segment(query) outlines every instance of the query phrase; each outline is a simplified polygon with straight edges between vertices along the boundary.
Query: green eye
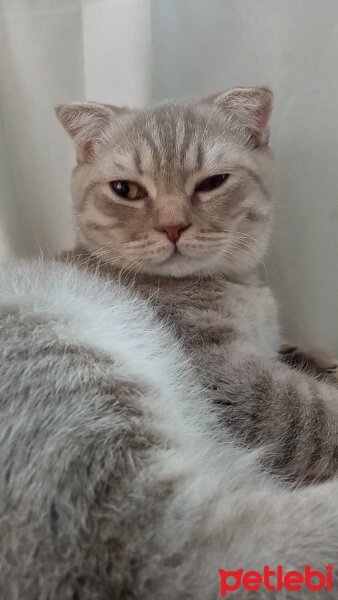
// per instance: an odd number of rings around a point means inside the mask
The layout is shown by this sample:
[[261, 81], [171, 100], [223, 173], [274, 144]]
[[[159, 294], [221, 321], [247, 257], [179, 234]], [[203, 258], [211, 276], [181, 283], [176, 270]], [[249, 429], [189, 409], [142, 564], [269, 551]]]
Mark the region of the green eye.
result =
[[145, 189], [138, 185], [137, 183], [125, 180], [115, 181], [110, 182], [110, 186], [113, 191], [119, 196], [125, 199], [130, 200], [136, 200], [141, 199], [147, 197], [147, 193]]
[[226, 181], [229, 176], [229, 174], [218, 174], [220, 175], [215, 175], [207, 178], [202, 181], [201, 183], [196, 186], [195, 191], [200, 192], [204, 192], [211, 191], [219, 187]]

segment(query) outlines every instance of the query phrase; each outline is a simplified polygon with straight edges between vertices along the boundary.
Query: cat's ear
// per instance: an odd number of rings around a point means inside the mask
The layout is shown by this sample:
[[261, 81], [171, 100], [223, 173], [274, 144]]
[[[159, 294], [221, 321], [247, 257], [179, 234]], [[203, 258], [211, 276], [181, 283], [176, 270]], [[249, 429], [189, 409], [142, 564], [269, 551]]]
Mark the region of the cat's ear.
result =
[[116, 117], [122, 113], [128, 112], [128, 108], [120, 108], [94, 102], [88, 102], [84, 103], [75, 103], [57, 106], [55, 110], [57, 117], [67, 132], [75, 142], [78, 162], [90, 162], [93, 157], [95, 144], [99, 143], [103, 138], [105, 132]]
[[271, 115], [273, 103], [273, 95], [270, 89], [263, 87], [244, 88], [238, 87], [225, 92], [220, 93], [210, 97], [207, 101], [217, 105], [223, 111], [233, 114], [240, 124], [245, 127], [250, 134], [250, 141], [255, 146], [262, 146], [268, 143], [269, 139], [269, 120]]

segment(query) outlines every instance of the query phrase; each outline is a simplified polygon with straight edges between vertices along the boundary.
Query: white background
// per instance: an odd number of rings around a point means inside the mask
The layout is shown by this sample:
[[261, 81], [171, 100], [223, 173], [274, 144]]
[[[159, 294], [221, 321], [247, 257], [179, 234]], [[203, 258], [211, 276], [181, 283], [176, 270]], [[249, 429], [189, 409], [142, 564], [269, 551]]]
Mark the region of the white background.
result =
[[56, 103], [87, 99], [138, 106], [154, 100], [199, 96], [237, 85], [271, 85], [276, 97], [272, 128], [272, 144], [277, 158], [276, 219], [268, 267], [269, 279], [279, 298], [285, 331], [294, 339], [308, 341], [338, 351], [338, 1], [332, 0], [0, 0], [0, 256], [35, 253], [41, 248], [50, 254], [72, 243], [68, 180], [74, 158], [71, 145], [55, 119], [52, 108]]

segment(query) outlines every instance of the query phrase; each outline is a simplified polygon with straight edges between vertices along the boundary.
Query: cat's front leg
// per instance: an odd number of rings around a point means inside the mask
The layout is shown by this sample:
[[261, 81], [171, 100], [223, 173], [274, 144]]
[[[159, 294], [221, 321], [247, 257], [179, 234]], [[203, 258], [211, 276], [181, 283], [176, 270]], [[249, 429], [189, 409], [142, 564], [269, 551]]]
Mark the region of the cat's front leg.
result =
[[282, 476], [284, 480], [297, 484], [305, 484], [322, 481], [330, 478], [338, 473], [338, 388], [330, 383], [321, 381], [312, 376], [287, 366], [276, 360], [268, 361], [251, 354], [233, 356], [229, 355], [222, 363], [215, 361], [209, 365], [204, 377], [206, 382], [208, 377], [210, 393], [218, 412], [220, 423], [232, 432], [239, 442], [250, 448], [261, 448], [265, 450], [263, 462], [270, 471]]
[[321, 380], [328, 381], [338, 385], [338, 360], [320, 349], [314, 348], [309, 348], [303, 345], [298, 345], [290, 343], [284, 343], [279, 350], [279, 357], [281, 361], [291, 367], [305, 372]]

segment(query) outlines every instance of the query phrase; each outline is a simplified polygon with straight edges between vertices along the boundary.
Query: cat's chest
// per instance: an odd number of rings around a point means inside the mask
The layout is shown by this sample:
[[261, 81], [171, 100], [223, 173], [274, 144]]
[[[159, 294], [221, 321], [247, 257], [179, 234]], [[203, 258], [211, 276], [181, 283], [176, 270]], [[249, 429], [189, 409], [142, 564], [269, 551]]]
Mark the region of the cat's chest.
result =
[[212, 280], [201, 280], [183, 282], [175, 281], [159, 287], [156, 294], [152, 294], [152, 298], [161, 317], [175, 328], [178, 335], [187, 347], [194, 349], [198, 348], [218, 351], [222, 348], [226, 349], [230, 346], [241, 345], [254, 348], [259, 354], [270, 356], [276, 351], [279, 344], [277, 311], [275, 302], [269, 288], [252, 285], [243, 285], [216, 278]]

